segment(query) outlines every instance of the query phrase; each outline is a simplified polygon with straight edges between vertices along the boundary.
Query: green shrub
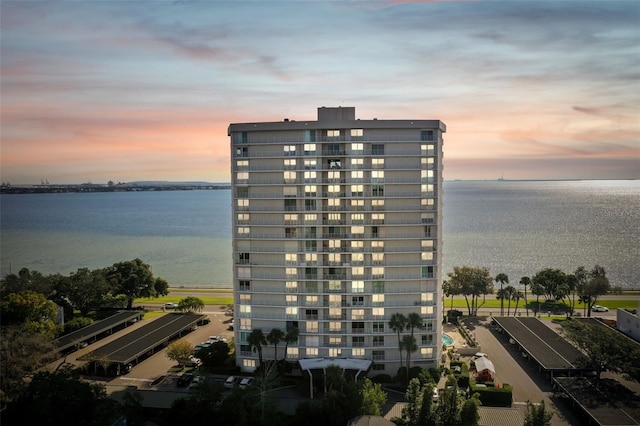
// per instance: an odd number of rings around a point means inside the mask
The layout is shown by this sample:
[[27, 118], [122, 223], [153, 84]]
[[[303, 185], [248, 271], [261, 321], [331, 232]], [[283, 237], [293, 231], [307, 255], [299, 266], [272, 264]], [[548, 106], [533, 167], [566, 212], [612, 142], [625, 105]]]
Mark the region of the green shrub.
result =
[[389, 383], [393, 382], [393, 378], [390, 375], [386, 374], [379, 374], [375, 376], [370, 379], [375, 383]]
[[67, 334], [85, 327], [92, 324], [93, 320], [87, 317], [76, 317], [65, 323], [64, 328], [64, 334]]
[[513, 397], [512, 396], [512, 387], [508, 384], [504, 384], [500, 387], [478, 387], [474, 380], [470, 380], [470, 386], [471, 394], [478, 393], [481, 402], [483, 406], [493, 406], [504, 407], [511, 406]]
[[[450, 366], [455, 378], [456, 378], [459, 388], [465, 388], [469, 386], [470, 376], [469, 372], [469, 368], [466, 362], [462, 361], [451, 361]], [[460, 372], [456, 371], [455, 367], [460, 367]]]

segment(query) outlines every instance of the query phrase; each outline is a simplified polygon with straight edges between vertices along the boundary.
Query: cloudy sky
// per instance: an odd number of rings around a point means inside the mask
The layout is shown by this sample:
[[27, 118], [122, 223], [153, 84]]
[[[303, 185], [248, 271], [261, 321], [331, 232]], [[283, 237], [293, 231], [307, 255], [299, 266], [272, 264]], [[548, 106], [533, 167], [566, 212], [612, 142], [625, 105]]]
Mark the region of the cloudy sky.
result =
[[40, 183], [41, 179], [62, 183], [150, 180], [199, 180], [219, 182], [229, 181], [228, 123], [236, 122], [295, 120], [315, 120], [318, 106], [354, 106], [360, 119], [442, 119], [447, 125], [445, 144], [445, 179], [492, 179], [625, 178], [640, 178], [640, 1], [507, 1], [428, 2], [412, 1], [165, 1], [144, 2], [122, 1], [1, 1], [1, 178], [14, 184]]

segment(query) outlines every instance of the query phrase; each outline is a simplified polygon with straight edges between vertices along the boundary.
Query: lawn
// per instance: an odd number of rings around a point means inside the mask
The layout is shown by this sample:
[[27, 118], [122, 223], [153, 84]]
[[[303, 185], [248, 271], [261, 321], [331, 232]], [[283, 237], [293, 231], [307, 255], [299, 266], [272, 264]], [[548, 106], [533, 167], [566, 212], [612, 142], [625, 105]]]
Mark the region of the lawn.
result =
[[[636, 309], [638, 304], [638, 299], [606, 300], [598, 301], [596, 304], [612, 309]], [[478, 305], [481, 308], [500, 308], [500, 301], [494, 297], [487, 296], [484, 304], [481, 298]], [[454, 298], [453, 303], [453, 309], [466, 309], [467, 307], [464, 298]], [[451, 298], [445, 298], [444, 303], [444, 309], [449, 311], [451, 304]], [[535, 299], [528, 298], [530, 309], [535, 308]], [[524, 301], [522, 299], [517, 307], [519, 311], [525, 309]], [[575, 307], [576, 310], [582, 310], [584, 305], [576, 302]], [[512, 301], [511, 306], [512, 312], [515, 308], [515, 302]], [[508, 309], [508, 302], [505, 301], [504, 305], [504, 309]]]
[[[164, 296], [155, 298], [136, 298], [133, 303], [140, 304], [155, 304], [176, 303], [188, 296], [173, 296], [172, 297], [170, 293], [168, 296]], [[205, 296], [203, 297], [199, 297], [204, 303], [206, 305], [226, 305], [233, 304], [233, 297], [213, 297]]]

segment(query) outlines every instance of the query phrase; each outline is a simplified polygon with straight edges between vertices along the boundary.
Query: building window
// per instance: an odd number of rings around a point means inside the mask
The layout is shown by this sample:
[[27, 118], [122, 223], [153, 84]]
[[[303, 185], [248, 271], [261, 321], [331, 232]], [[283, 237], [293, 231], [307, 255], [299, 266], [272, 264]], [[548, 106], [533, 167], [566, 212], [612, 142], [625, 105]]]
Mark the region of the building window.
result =
[[[373, 351], [372, 352], [372, 357], [374, 361], [383, 361], [385, 358], [385, 351], [375, 350]], [[375, 370], [375, 366], [374, 364], [374, 368]]]
[[288, 267], [286, 268], [285, 269], [285, 273], [287, 278], [297, 278], [297, 269], [294, 267]]
[[328, 188], [329, 196], [336, 196], [340, 191], [340, 185], [328, 185]]
[[247, 187], [236, 187], [236, 196], [239, 198], [247, 198], [249, 195], [249, 188]]
[[435, 188], [433, 184], [422, 184], [421, 187], [421, 195], [424, 196], [434, 195], [434, 190]]
[[351, 271], [352, 278], [364, 278], [364, 267], [353, 267], [352, 266]]
[[351, 153], [354, 154], [362, 154], [364, 153], [363, 144], [364, 143], [351, 143]]
[[421, 170], [421, 178], [422, 182], [433, 182], [434, 178], [434, 171], [432, 170]]
[[291, 307], [286, 307], [286, 318], [289, 319], [297, 319], [298, 315], [298, 309], [297, 307], [293, 307], [289, 306]]
[[422, 269], [422, 278], [435, 278], [435, 267], [433, 266], [423, 266]]
[[353, 197], [359, 196], [359, 197], [363, 196], [364, 188], [364, 186], [362, 185], [351, 185], [351, 196], [355, 196]]
[[374, 279], [377, 279], [384, 278], [385, 270], [385, 268], [383, 267], [372, 267], [371, 271], [373, 280]]
[[[341, 348], [329, 348], [329, 357], [335, 357], [333, 358], [341, 357]], [[341, 344], [341, 342], [336, 342], [332, 344]]]
[[423, 347], [425, 348], [420, 348], [421, 357], [424, 358], [432, 358], [433, 354], [433, 347]]
[[363, 334], [365, 329], [365, 327], [364, 322], [352, 322], [352, 333], [357, 334]]
[[246, 226], [242, 226], [237, 228], [237, 233], [239, 237], [246, 237], [250, 232], [250, 227]]
[[250, 215], [247, 213], [238, 213], [237, 216], [237, 222], [240, 223], [248, 223], [250, 220]]
[[364, 336], [353, 336], [352, 339], [352, 347], [363, 347], [364, 345]]
[[249, 318], [240, 318], [240, 329], [243, 330], [251, 330], [252, 320]]
[[298, 215], [296, 214], [285, 214], [284, 217], [285, 223], [288, 224], [296, 224], [298, 220]]
[[433, 345], [433, 334], [422, 335], [421, 341], [423, 346], [428, 346]]
[[362, 306], [364, 306], [364, 296], [352, 296], [351, 305], [355, 307]]
[[305, 196], [308, 197], [315, 197], [317, 193], [317, 189], [316, 185], [305, 185]]
[[379, 346], [377, 347], [384, 346], [384, 336], [373, 336], [373, 346]]
[[317, 160], [315, 159], [305, 159], [304, 161], [304, 165], [305, 169], [310, 170], [315, 170], [317, 167]]
[[249, 267], [238, 267], [237, 270], [237, 277], [241, 279], [244, 278], [251, 278], [251, 268]]
[[330, 170], [334, 170], [341, 169], [341, 160], [337, 159], [329, 159], [328, 161], [328, 165]]
[[354, 251], [360, 252], [363, 251], [364, 247], [364, 242], [360, 240], [352, 240], [350, 246], [351, 244], [351, 250]]
[[318, 348], [316, 347], [314, 348], [306, 348], [306, 355], [311, 357], [314, 356], [318, 356]]
[[[307, 239], [305, 242], [305, 251], [310, 252], [316, 252], [317, 250], [317, 241], [313, 240], [309, 240]], [[307, 234], [305, 231], [305, 238], [311, 238], [307, 235]]]
[[285, 156], [295, 156], [296, 154], [296, 146], [294, 145], [287, 145], [283, 146], [283, 151]]
[[248, 147], [236, 147], [235, 154], [236, 157], [248, 157], [249, 155]]
[[340, 130], [327, 130], [327, 137], [340, 137]]
[[372, 264], [376, 265], [380, 265], [384, 263], [384, 253], [380, 252], [375, 252], [371, 254], [372, 260]]
[[354, 235], [358, 235], [362, 236], [364, 233], [364, 226], [351, 226], [351, 232], [352, 236]]
[[286, 253], [285, 256], [285, 261], [286, 265], [290, 265], [295, 266], [297, 263], [297, 254], [293, 253]]
[[433, 252], [422, 252], [421, 255], [421, 260], [425, 262], [429, 262], [433, 261], [434, 257], [434, 256]]
[[350, 160], [351, 164], [351, 168], [354, 169], [359, 169], [363, 168], [363, 166], [364, 162], [362, 158], [353, 158]]
[[315, 239], [317, 236], [317, 228], [315, 227], [308, 227], [303, 229], [305, 229], [305, 238], [310, 239]]
[[362, 137], [363, 135], [363, 129], [351, 129], [350, 132], [350, 136], [353, 137]]
[[365, 173], [361, 170], [352, 170], [351, 173], [351, 180], [355, 182], [359, 182], [362, 181], [364, 174]]
[[327, 177], [329, 182], [339, 182], [341, 178], [341, 173], [340, 171], [332, 170], [327, 172]]
[[351, 208], [354, 210], [363, 210], [364, 208], [364, 200], [362, 199], [353, 199], [355, 200], [351, 200]]
[[373, 294], [372, 297], [372, 306], [384, 306], [385, 296], [384, 294]]
[[424, 130], [422, 131], [421, 132], [421, 141], [433, 141], [434, 139], [434, 134], [433, 130]]
[[248, 368], [255, 368], [256, 366], [256, 361], [252, 359], [243, 359], [243, 367]]
[[435, 145], [433, 144], [422, 144], [421, 147], [421, 155], [432, 156], [436, 155], [435, 154]]
[[384, 213], [372, 213], [371, 217], [373, 225], [374, 224], [384, 224], [384, 220], [385, 216]]
[[354, 320], [364, 320], [364, 309], [353, 309], [351, 313], [351, 319]]
[[236, 176], [237, 181], [242, 181], [244, 182], [248, 180], [249, 178], [249, 172], [238, 172], [237, 171]]
[[317, 179], [317, 175], [316, 171], [305, 171], [304, 174], [304, 179], [305, 183], [315, 183]]
[[308, 268], [305, 268], [305, 278], [308, 279], [317, 279], [317, 268], [310, 267], [306, 267]]
[[385, 200], [383, 199], [372, 199], [371, 201], [372, 209], [375, 210], [380, 210], [384, 209], [385, 204]]
[[242, 291], [250, 291], [251, 289], [250, 281], [242, 280], [240, 280], [239, 283], [239, 290]]
[[[316, 321], [307, 321], [306, 324], [306, 332], [311, 333], [316, 333], [319, 331], [318, 322]], [[309, 317], [307, 314], [307, 318]]]
[[240, 311], [240, 316], [243, 317], [251, 317], [251, 306], [249, 305], [239, 305]]
[[297, 291], [298, 284], [297, 281], [287, 281], [286, 284], [286, 288], [287, 292], [293, 292]]
[[287, 170], [295, 170], [296, 168], [296, 159], [284, 159], [284, 169]]
[[353, 280], [355, 281], [351, 281], [351, 291], [354, 293], [363, 293], [364, 291], [364, 281], [358, 280]]
[[375, 197], [380, 197], [384, 196], [384, 185], [372, 185], [372, 195]]
[[308, 144], [304, 144], [304, 155], [308, 156], [311, 155], [315, 155], [316, 153], [316, 144], [314, 143], [306, 143]]
[[372, 155], [384, 155], [384, 145], [380, 144], [372, 144]]
[[376, 307], [372, 308], [372, 315], [378, 317], [384, 317], [385, 313], [385, 308], [379, 307]]
[[305, 210], [308, 211], [316, 210], [316, 200], [310, 199], [305, 199]]
[[374, 293], [378, 293], [383, 294], [385, 291], [385, 285], [384, 281], [374, 281], [372, 284], [372, 292]]
[[295, 171], [284, 171], [283, 174], [284, 182], [287, 183], [295, 183], [297, 179], [297, 175]]
[[380, 183], [384, 182], [384, 171], [382, 170], [373, 170], [371, 173], [371, 182], [374, 183]]
[[286, 304], [289, 306], [297, 306], [298, 302], [298, 300], [297, 295], [286, 295]]
[[306, 306], [317, 306], [318, 304], [318, 296], [316, 295], [309, 295], [305, 297], [305, 302]]
[[304, 217], [305, 223], [313, 223], [317, 222], [317, 215], [315, 214], [305, 214]]
[[435, 205], [435, 200], [433, 199], [427, 199], [423, 198], [422, 200], [421, 198], [421, 206], [426, 209], [430, 209], [430, 210], [434, 209]]
[[317, 253], [305, 253], [305, 261], [307, 265], [316, 265], [317, 263]]
[[372, 329], [373, 333], [384, 333], [385, 331], [385, 323], [383, 322], [373, 322], [372, 325]]
[[288, 348], [287, 357], [289, 359], [297, 359], [299, 350], [297, 347], [290, 347]]
[[247, 170], [249, 167], [249, 160], [236, 160], [236, 168], [240, 170]]
[[364, 263], [364, 253], [352, 253], [351, 256], [351, 263], [354, 265], [363, 265]]
[[306, 309], [305, 311], [305, 315], [307, 320], [317, 320], [318, 318], [318, 310], [316, 309]]
[[423, 251], [433, 251], [434, 249], [434, 241], [432, 240], [421, 240], [421, 246]]
[[382, 158], [372, 158], [371, 163], [372, 161], [372, 169], [380, 169], [384, 168], [384, 159]]
[[296, 238], [296, 233], [297, 229], [295, 228], [285, 228], [285, 237], [288, 238]]

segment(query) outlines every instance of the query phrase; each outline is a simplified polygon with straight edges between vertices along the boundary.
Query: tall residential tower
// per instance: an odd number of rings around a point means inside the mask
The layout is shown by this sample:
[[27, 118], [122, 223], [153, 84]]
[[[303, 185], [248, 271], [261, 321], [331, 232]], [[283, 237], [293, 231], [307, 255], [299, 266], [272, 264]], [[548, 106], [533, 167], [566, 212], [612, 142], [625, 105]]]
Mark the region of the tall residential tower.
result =
[[[298, 341], [288, 345], [286, 358], [293, 361], [308, 358], [353, 358], [373, 361], [373, 370], [394, 375], [400, 365], [397, 335], [388, 324], [393, 314], [418, 314], [425, 324], [424, 330], [414, 329], [417, 349], [411, 355], [411, 366], [436, 367], [441, 346], [442, 295], [442, 148], [445, 124], [438, 120], [356, 120], [354, 107], [323, 108], [318, 108], [317, 122], [309, 120], [230, 124], [228, 132], [231, 140], [233, 223], [233, 267], [237, 364], [245, 371], [253, 371], [258, 365], [258, 357], [246, 340], [253, 329], [261, 329], [265, 335], [275, 328], [283, 330], [298, 328]], [[274, 359], [274, 345], [263, 345], [263, 359]], [[278, 358], [284, 357], [285, 345], [283, 341], [278, 347]]]

